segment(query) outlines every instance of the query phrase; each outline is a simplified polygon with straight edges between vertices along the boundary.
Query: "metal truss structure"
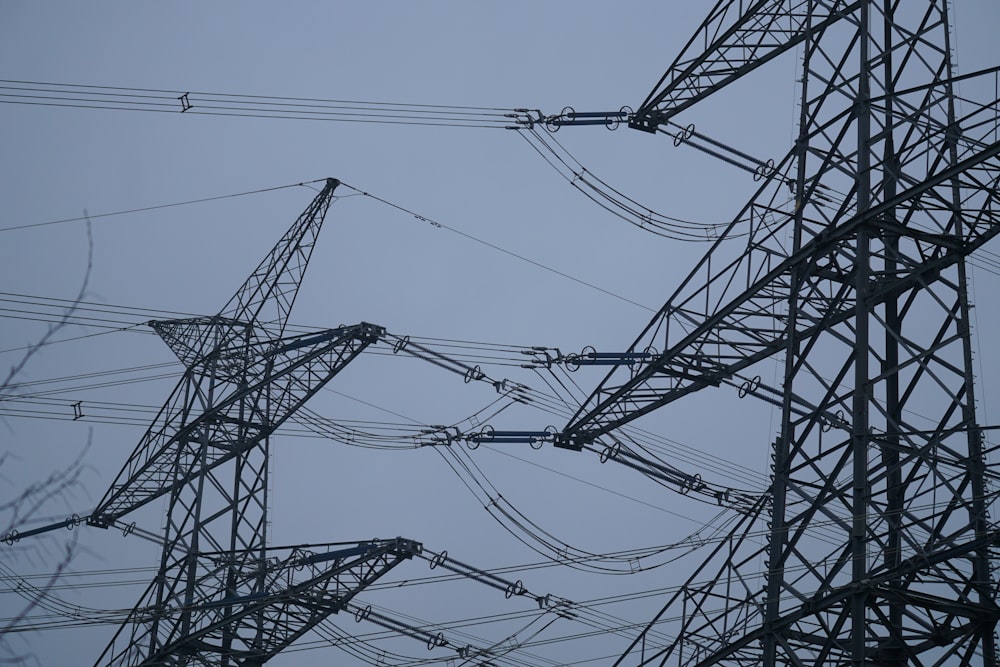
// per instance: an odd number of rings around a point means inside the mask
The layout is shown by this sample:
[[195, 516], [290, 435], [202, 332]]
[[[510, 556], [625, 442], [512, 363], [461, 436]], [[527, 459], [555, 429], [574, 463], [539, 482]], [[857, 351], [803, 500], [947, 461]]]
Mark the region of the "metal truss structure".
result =
[[[638, 110], [541, 118], [547, 126], [627, 122], [634, 129], [700, 141], [701, 150], [753, 172], [760, 186], [625, 352], [581, 354], [573, 362], [612, 367], [561, 431], [484, 431], [468, 436], [469, 443], [519, 443], [591, 451], [734, 512], [733, 525], [625, 650], [615, 665], [928, 667], [941, 665], [1000, 667], [1000, 529], [989, 514], [998, 496], [977, 414], [967, 273], [969, 257], [1000, 233], [1000, 103], [992, 83], [1000, 68], [960, 75], [954, 70], [949, 0], [719, 0]], [[186, 367], [182, 378], [87, 523], [107, 528], [154, 500], [167, 499], [166, 525], [158, 574], [97, 663], [104, 665], [262, 665], [405, 559], [422, 554], [422, 545], [407, 539], [371, 540], [313, 549], [267, 546], [268, 446], [271, 435], [361, 352], [387, 335], [383, 328], [366, 323], [289, 336], [285, 326], [338, 181], [331, 179], [218, 316], [149, 322]], [[727, 383], [780, 408], [780, 424], [771, 449], [770, 487], [764, 493], [724, 487], [653, 460], [631, 445], [629, 424], [691, 394]], [[797, 139], [782, 160], [762, 163], [677, 123], [678, 116], [771, 61], [795, 53], [800, 60]], [[383, 617], [383, 627], [428, 641], [428, 647], [454, 646], [442, 637]], [[781, 386], [768, 388], [760, 380], [764, 363], [781, 365]], [[959, 85], [993, 93], [978, 101], [957, 94]], [[525, 594], [519, 582], [505, 582], [507, 596]], [[462, 646], [459, 660], [488, 655]], [[33, 534], [76, 523], [68, 521], [24, 533]], [[487, 574], [455, 565], [459, 574]]]
[[[997, 70], [957, 76], [952, 61], [949, 3], [945, 0], [915, 2], [824, 0], [721, 0], [629, 122], [636, 129], [661, 133], [673, 117], [773, 59], [794, 49], [802, 61], [798, 136], [791, 151], [763, 177], [756, 193], [626, 352], [634, 362], [613, 367], [556, 439], [557, 446], [573, 449], [604, 447], [608, 459], [627, 453], [621, 426], [692, 393], [725, 382], [742, 382], [746, 392], [780, 403], [780, 430], [773, 445], [769, 495], [744, 512], [729, 538], [717, 546], [646, 628], [673, 632], [673, 641], [652, 647], [652, 633], [643, 632], [615, 664], [740, 665], [997, 665], [999, 531], [988, 511], [994, 500], [974, 394], [967, 258], [1000, 232], [1000, 145], [997, 141], [999, 101], [959, 99], [958, 81], [969, 87]], [[779, 389], [762, 388], [754, 366], [774, 357], [784, 366]]]
[[[395, 566], [421, 552], [421, 544], [401, 538], [380, 540], [317, 552], [296, 548], [261, 549], [250, 551], [201, 552], [173, 562], [166, 571], [162, 571], [144, 595], [143, 602], [157, 600], [165, 579], [170, 585], [169, 602], [137, 606], [98, 662], [114, 665], [226, 665], [254, 667], [263, 664], [329, 616], [346, 609], [352, 598]], [[191, 571], [197, 572], [195, 581], [191, 581]]]
[[268, 438], [304, 403], [385, 332], [383, 328], [365, 323], [294, 336], [283, 335], [288, 317], [338, 181], [332, 178], [219, 314], [211, 317], [151, 322], [150, 326], [162, 337], [185, 365], [184, 375], [87, 522], [105, 528], [153, 500], [167, 496], [168, 506], [162, 555], [157, 576], [97, 663], [112, 665], [260, 665], [331, 614], [343, 609], [354, 595], [402, 561], [420, 552], [420, 545], [409, 540], [371, 541], [317, 553], [267, 547]]

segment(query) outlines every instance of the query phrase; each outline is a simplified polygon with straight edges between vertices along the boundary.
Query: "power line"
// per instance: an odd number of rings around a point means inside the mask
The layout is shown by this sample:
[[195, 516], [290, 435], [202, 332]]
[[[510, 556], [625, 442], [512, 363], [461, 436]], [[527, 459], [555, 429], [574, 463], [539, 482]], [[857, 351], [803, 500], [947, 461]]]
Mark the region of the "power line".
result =
[[621, 295], [521, 255], [430, 218], [346, 183], [342, 183], [342, 185], [358, 193], [411, 216], [418, 220], [428, 223], [435, 227], [444, 229], [526, 263], [617, 299], [651, 312], [655, 312], [654, 309]]
[[519, 129], [532, 123], [528, 110], [490, 107], [380, 102], [238, 94], [219, 92], [170, 90], [30, 81], [0, 80], [0, 103], [38, 106], [236, 117], [270, 118], [321, 121], [500, 129]]
[[82, 216], [0, 228], [0, 232], [4, 232], [74, 222], [110, 217], [169, 208], [251, 195], [298, 187], [325, 181], [325, 178], [316, 180], [265, 188], [248, 191], [156, 205], [112, 212], [93, 214], [89, 214]]

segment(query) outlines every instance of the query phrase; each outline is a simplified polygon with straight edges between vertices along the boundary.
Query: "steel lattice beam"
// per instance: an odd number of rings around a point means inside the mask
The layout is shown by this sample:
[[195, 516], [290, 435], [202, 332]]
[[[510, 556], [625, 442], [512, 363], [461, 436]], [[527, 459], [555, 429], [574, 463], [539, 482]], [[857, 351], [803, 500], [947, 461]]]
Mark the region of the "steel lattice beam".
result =
[[802, 43], [809, 37], [816, 38], [829, 26], [858, 9], [861, 3], [842, 0], [759, 0], [747, 3], [740, 0], [720, 0], [716, 5], [674, 62], [640, 106], [629, 123], [631, 127], [651, 132], [685, 109]]
[[[988, 485], [973, 382], [966, 260], [1000, 232], [1000, 145], [995, 139], [1000, 103], [994, 96], [956, 108], [947, 2], [720, 2], [636, 114], [638, 128], [649, 130], [794, 47], [802, 50], [799, 133], [795, 146], [627, 351], [648, 360], [610, 371], [560, 434], [557, 445], [575, 449], [614, 442], [617, 429], [676, 400], [743, 375], [767, 357], [783, 359], [780, 432], [772, 446], [772, 486], [680, 589], [648, 627], [664, 633], [663, 619], [677, 618], [668, 643], [652, 647], [643, 632], [616, 664], [741, 665], [997, 665], [999, 530], [988, 517], [997, 493]], [[760, 530], [770, 535], [766, 545], [747, 538]]]
[[[89, 524], [106, 527], [160, 497], [168, 499], [167, 520], [158, 575], [98, 663], [111, 665], [194, 664], [259, 665], [347, 603], [352, 596], [420, 548], [409, 540], [372, 543], [323, 555], [292, 554], [279, 562], [266, 546], [269, 437], [308, 400], [386, 331], [367, 323], [284, 337], [286, 323], [338, 181], [330, 180], [218, 315], [149, 323], [187, 367], [182, 378], [90, 518]], [[307, 575], [294, 574], [305, 567]]]
[[[107, 665], [261, 665], [329, 616], [343, 610], [358, 592], [369, 586], [400, 563], [422, 552], [421, 544], [402, 538], [361, 543], [332, 551], [314, 552], [300, 548], [268, 549], [264, 555], [234, 552], [194, 554], [170, 565], [166, 573], [170, 595], [160, 599], [152, 585], [130, 615], [131, 633], [121, 629], [99, 660]], [[197, 585], [189, 593], [187, 583], [190, 569], [197, 571]], [[231, 582], [232, 562], [241, 563], [238, 582]]]
[[383, 327], [362, 323], [357, 325], [248, 345], [239, 350], [239, 359], [233, 358], [235, 348], [231, 346], [216, 349], [187, 370], [90, 519], [93, 524], [107, 526], [128, 513], [155, 499], [178, 491], [200, 476], [260, 445], [302, 405], [367, 347], [385, 333]]
[[[667, 349], [619, 384], [613, 381], [623, 372], [611, 371], [565, 427], [560, 445], [576, 449], [645, 414], [693, 392], [715, 385], [756, 363], [784, 351], [789, 339], [785, 307], [794, 291], [799, 302], [797, 340], [807, 340], [852, 317], [855, 300], [852, 282], [854, 249], [860, 229], [865, 227], [912, 242], [913, 257], [898, 262], [895, 281], [883, 281], [871, 290], [869, 305], [875, 307], [931, 284], [975, 250], [1000, 233], [1000, 195], [994, 185], [1000, 177], [1000, 142], [983, 147], [962, 161], [888, 201], [817, 234], [792, 255], [778, 245], [782, 235], [795, 221], [794, 215], [772, 223], [762, 221], [772, 211], [753, 202], [740, 212], [758, 219], [760, 238], [752, 240], [747, 252], [716, 270], [707, 257], [628, 349], [628, 353], [639, 353], [662, 346]], [[961, 237], [944, 229], [937, 233], [908, 229], [885, 220], [885, 212], [906, 207], [914, 218], [919, 211], [937, 207], [935, 186], [946, 192], [957, 179], [972, 208], [966, 212], [974, 222]], [[822, 226], [820, 218], [808, 222]], [[724, 236], [712, 251], [723, 245]]]

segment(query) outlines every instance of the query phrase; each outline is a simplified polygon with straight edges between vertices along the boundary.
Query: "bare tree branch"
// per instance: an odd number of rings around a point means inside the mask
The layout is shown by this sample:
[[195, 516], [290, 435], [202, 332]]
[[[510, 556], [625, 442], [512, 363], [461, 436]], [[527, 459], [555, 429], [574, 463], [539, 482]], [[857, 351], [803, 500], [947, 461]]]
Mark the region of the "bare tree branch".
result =
[[[86, 468], [84, 461], [91, 442], [88, 436], [88, 441], [71, 463], [54, 470], [42, 479], [28, 483], [8, 498], [0, 498], [0, 525], [5, 541], [3, 559], [5, 563], [4, 570], [10, 573], [6, 578], [15, 592], [24, 599], [24, 605], [0, 627], [0, 665], [41, 664], [25, 643], [24, 649], [13, 646], [11, 638], [20, 634], [19, 628], [34, 610], [48, 598], [54, 586], [69, 566], [77, 552], [77, 535], [57, 538], [50, 534], [25, 545], [15, 546], [17, 532], [56, 502], [65, 502], [82, 488], [81, 475]], [[72, 324], [72, 319], [86, 295], [93, 266], [93, 239], [91, 223], [85, 212], [88, 247], [86, 268], [82, 282], [74, 300], [63, 312], [58, 321], [49, 325], [44, 334], [28, 346], [23, 354], [10, 368], [0, 384], [0, 402], [13, 397], [8, 393], [15, 381], [41, 349], [48, 344], [56, 333]], [[54, 568], [41, 586], [31, 585], [16, 576], [8, 566], [12, 560], [26, 560], [37, 564], [54, 560]], [[11, 451], [0, 453], [0, 469], [6, 471], [17, 457]], [[58, 544], [57, 554], [44, 553], [51, 544]], [[7, 488], [17, 489], [16, 485], [8, 483]]]

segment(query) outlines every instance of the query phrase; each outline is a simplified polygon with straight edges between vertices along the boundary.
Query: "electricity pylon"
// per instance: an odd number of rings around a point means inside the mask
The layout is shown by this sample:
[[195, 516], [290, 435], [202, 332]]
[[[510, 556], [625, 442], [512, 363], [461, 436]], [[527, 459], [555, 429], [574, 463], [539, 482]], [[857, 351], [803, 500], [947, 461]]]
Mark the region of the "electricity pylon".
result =
[[796, 51], [802, 62], [797, 141], [725, 232], [628, 349], [649, 359], [610, 371], [560, 434], [558, 445], [576, 450], [596, 442], [613, 448], [617, 428], [694, 392], [736, 379], [751, 393], [766, 393], [754, 376], [757, 363], [779, 358], [784, 382], [774, 394], [781, 407], [780, 429], [773, 444], [770, 492], [711, 553], [648, 626], [676, 638], [655, 648], [644, 631], [616, 664], [741, 665], [998, 665], [996, 629], [999, 531], [987, 512], [994, 499], [975, 402], [966, 258], [1000, 232], [998, 102], [957, 101], [958, 80], [969, 91], [988, 74], [991, 92], [996, 69], [958, 78], [953, 65], [948, 1], [919, 2], [822, 0], [720, 0], [630, 121], [638, 129], [654, 133], [678, 114], [784, 53]]
[[157, 498], [168, 497], [166, 526], [158, 574], [122, 628], [99, 659], [98, 665], [259, 665], [347, 603], [357, 592], [421, 549], [419, 544], [408, 540], [371, 541], [315, 553], [301, 549], [270, 549], [267, 545], [268, 438], [312, 396], [385, 331], [367, 323], [284, 337], [286, 322], [338, 181], [329, 178], [324, 188], [217, 316], [150, 322], [186, 367], [182, 378], [88, 521], [103, 528]]

